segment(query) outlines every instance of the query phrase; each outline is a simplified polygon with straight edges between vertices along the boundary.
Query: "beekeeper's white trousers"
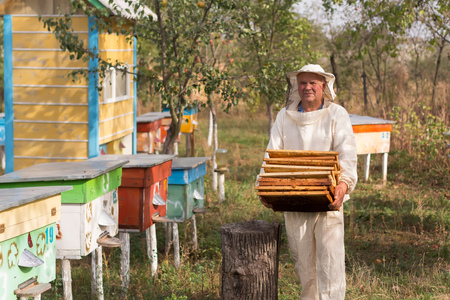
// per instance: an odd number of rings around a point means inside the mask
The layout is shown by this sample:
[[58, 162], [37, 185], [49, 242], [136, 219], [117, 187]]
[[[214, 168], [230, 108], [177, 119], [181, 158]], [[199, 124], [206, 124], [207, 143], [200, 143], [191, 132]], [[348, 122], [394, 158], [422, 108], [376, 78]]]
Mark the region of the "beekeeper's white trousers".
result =
[[304, 212], [285, 212], [285, 223], [289, 244], [297, 275], [300, 281], [302, 290], [301, 296], [301, 300], [343, 300], [345, 297], [345, 262], [343, 207], [339, 211], [310, 213]]

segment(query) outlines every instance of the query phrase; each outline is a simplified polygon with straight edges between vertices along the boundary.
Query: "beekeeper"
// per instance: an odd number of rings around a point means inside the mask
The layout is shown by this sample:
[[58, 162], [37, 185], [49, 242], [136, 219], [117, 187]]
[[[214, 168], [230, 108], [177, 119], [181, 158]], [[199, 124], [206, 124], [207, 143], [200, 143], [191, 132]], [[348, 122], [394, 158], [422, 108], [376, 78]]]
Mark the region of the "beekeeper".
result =
[[317, 299], [330, 299], [335, 300], [344, 299], [346, 285], [345, 276], [344, 222], [342, 205], [349, 197], [357, 182], [357, 158], [355, 140], [349, 116], [346, 110], [341, 106], [333, 103], [335, 96], [333, 85], [335, 78], [333, 74], [325, 72], [321, 66], [311, 64], [305, 66], [298, 71], [288, 73], [289, 92], [286, 106], [278, 114], [272, 129], [268, 149], [310, 150], [315, 151], [337, 151], [341, 170], [341, 175], [336, 187], [334, 202], [328, 207], [336, 211], [322, 212], [284, 212], [285, 224], [291, 253], [302, 288], [301, 300]]

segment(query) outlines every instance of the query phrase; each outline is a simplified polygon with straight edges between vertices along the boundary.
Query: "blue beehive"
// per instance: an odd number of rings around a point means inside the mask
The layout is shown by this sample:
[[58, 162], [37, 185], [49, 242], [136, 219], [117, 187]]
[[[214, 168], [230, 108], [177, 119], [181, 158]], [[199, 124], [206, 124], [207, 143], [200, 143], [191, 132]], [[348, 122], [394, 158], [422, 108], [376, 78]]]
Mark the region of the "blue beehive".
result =
[[204, 203], [204, 175], [206, 174], [207, 162], [211, 157], [188, 157], [186, 158], [177, 158], [172, 161], [172, 174], [168, 179], [168, 187], [167, 208], [166, 217], [177, 222], [182, 222], [192, 217], [195, 210], [203, 209]]

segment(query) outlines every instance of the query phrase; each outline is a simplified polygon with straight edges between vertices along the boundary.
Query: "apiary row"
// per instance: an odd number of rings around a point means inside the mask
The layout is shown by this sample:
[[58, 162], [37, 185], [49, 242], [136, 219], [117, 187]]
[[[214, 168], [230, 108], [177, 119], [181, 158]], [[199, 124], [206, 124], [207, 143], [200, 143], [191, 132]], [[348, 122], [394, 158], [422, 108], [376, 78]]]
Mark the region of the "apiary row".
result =
[[206, 173], [206, 163], [209, 157], [191, 158], [177, 158], [173, 155], [105, 155], [83, 161], [38, 164], [0, 177], [0, 291], [0, 299], [13, 299], [16, 295], [27, 296], [41, 293], [50, 287], [49, 283], [55, 279], [56, 259], [79, 259], [89, 254], [99, 247], [121, 247], [121, 241], [115, 236], [120, 232], [138, 232], [146, 230], [157, 222], [182, 222], [192, 217], [195, 210], [203, 208], [203, 177]]

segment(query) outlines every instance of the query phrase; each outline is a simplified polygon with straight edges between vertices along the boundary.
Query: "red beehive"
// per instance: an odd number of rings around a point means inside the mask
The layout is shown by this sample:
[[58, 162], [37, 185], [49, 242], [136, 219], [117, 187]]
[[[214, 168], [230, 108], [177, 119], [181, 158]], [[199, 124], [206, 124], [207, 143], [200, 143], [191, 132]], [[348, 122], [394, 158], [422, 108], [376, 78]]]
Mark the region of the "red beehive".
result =
[[171, 173], [172, 160], [176, 155], [153, 155], [140, 154], [136, 155], [102, 155], [91, 160], [130, 160], [127, 164], [122, 167], [122, 181], [118, 190], [119, 206], [119, 229], [144, 231], [152, 225], [154, 220], [166, 216], [167, 186], [167, 180]]
[[145, 153], [154, 153], [161, 150], [161, 142], [163, 142], [162, 135], [162, 121], [165, 117], [171, 120], [170, 113], [164, 112], [149, 112], [136, 118], [137, 126], [137, 151]]

